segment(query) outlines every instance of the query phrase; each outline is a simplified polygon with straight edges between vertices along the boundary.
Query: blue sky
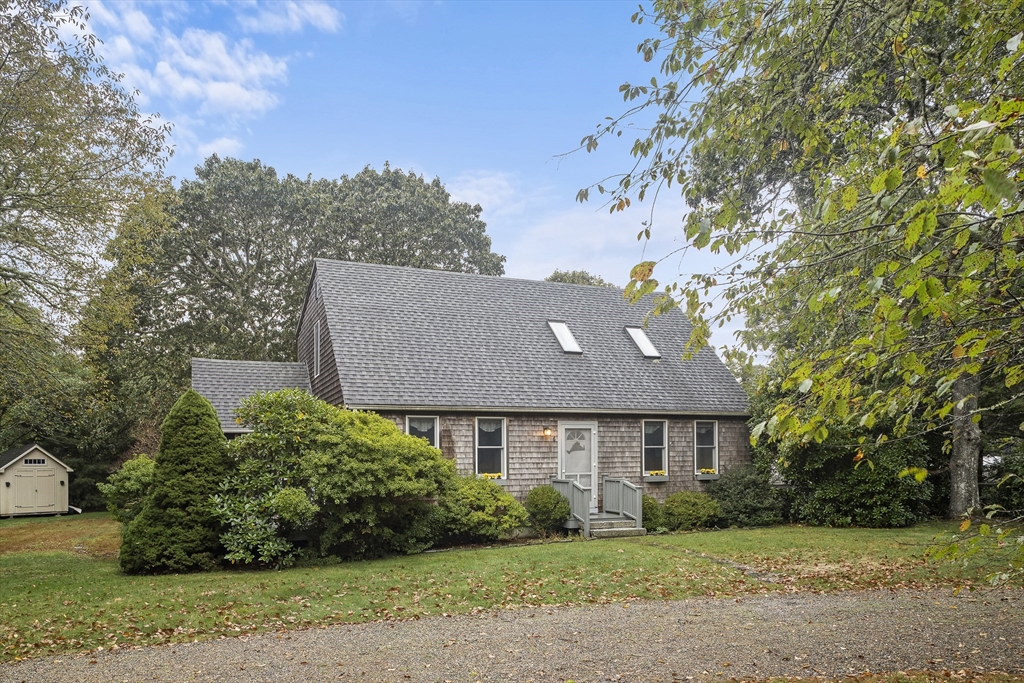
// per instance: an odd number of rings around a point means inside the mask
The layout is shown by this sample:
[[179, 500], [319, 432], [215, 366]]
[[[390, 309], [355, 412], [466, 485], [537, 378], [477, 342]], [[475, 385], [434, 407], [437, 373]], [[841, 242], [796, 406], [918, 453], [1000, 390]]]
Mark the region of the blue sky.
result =
[[[581, 152], [559, 159], [605, 118], [625, 108], [617, 87], [625, 81], [647, 82], [657, 69], [637, 56], [636, 46], [653, 28], [630, 23], [637, 2], [612, 0], [600, 2], [272, 2], [124, 2], [88, 1], [92, 29], [104, 43], [101, 49], [110, 67], [125, 74], [125, 85], [139, 89], [142, 108], [172, 122], [175, 153], [167, 172], [186, 179], [209, 153], [261, 160], [281, 173], [334, 178], [385, 164], [441, 179], [455, 199], [481, 204], [494, 250], [507, 256], [506, 275], [541, 279], [556, 269], [584, 269], [624, 286], [631, 266], [643, 259], [645, 245], [635, 240], [651, 207], [643, 206], [610, 216], [599, 200], [580, 205], [574, 199], [579, 189], [632, 166], [627, 136], [591, 154]], [[683, 208], [678, 197], [662, 195], [657, 208], [658, 229], [647, 249], [648, 257], [660, 258], [676, 248]], [[671, 258], [655, 273], [663, 280], [702, 267], [690, 256], [684, 264]]]

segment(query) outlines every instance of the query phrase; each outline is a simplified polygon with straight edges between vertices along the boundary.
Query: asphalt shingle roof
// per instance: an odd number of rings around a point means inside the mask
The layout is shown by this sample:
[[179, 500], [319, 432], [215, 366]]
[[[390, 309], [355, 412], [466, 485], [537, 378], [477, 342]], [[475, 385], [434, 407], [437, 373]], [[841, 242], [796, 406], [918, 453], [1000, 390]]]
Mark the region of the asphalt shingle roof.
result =
[[235, 412], [242, 400], [260, 391], [271, 391], [296, 388], [310, 391], [310, 386], [307, 369], [304, 363], [240, 361], [198, 358], [192, 358], [192, 388], [213, 404], [224, 432], [246, 431], [235, 422]]
[[[346, 404], [353, 407], [470, 408], [562, 410], [640, 413], [748, 414], [747, 395], [711, 348], [705, 348], [688, 361], [681, 360], [692, 325], [679, 309], [652, 319], [646, 332], [663, 357], [659, 360], [645, 359], [624, 328], [641, 324], [647, 308], [626, 303], [619, 289], [317, 259], [316, 266]], [[565, 320], [583, 350], [582, 356], [563, 353], [547, 322]]]

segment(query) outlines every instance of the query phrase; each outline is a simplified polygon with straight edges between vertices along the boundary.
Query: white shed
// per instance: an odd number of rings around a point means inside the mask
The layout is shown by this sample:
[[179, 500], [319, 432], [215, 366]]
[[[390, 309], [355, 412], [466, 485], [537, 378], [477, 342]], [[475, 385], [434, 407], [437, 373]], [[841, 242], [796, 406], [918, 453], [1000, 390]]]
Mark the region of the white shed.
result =
[[36, 444], [14, 447], [0, 454], [0, 516], [56, 514], [68, 513], [68, 474], [74, 470]]

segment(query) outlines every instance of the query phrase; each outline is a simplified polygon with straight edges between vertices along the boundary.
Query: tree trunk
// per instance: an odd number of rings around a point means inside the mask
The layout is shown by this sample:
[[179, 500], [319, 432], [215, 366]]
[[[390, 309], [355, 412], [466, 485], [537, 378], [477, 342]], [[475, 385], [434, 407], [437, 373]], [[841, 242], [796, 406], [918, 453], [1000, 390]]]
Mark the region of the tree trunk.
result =
[[952, 389], [954, 406], [953, 411], [953, 433], [952, 454], [949, 464], [951, 483], [949, 518], [959, 518], [973, 509], [976, 513], [980, 509], [979, 482], [979, 459], [981, 443], [981, 430], [978, 423], [972, 419], [977, 410], [980, 387], [980, 379], [978, 375], [969, 375], [963, 374], [954, 384]]

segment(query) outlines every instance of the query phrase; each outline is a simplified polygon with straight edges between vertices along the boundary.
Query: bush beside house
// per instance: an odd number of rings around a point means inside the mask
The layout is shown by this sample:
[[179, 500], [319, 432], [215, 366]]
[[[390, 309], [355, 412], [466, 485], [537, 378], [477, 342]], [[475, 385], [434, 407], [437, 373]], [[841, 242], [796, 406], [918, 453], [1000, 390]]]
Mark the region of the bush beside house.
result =
[[220, 524], [214, 515], [211, 500], [227, 470], [227, 443], [212, 405], [195, 391], [189, 390], [177, 400], [162, 425], [160, 448], [154, 464], [153, 483], [138, 512], [123, 528], [119, 559], [121, 568], [125, 573], [181, 572], [211, 569], [217, 565], [223, 553], [220, 541]]
[[525, 508], [528, 514], [531, 526], [536, 530], [543, 533], [551, 533], [559, 530], [568, 519], [571, 513], [571, 507], [567, 498], [550, 485], [542, 485], [529, 490], [525, 502]]
[[140, 454], [123, 463], [121, 467], [109, 476], [107, 482], [100, 482], [96, 484], [104, 498], [107, 509], [115, 520], [123, 524], [130, 522], [140, 511], [144, 500], [151, 488], [154, 478], [155, 460], [144, 454]]
[[723, 526], [754, 527], [777, 525], [783, 522], [782, 503], [777, 492], [766, 476], [751, 465], [725, 471], [718, 480], [711, 483], [708, 493], [720, 506], [719, 524]]
[[442, 495], [439, 501], [439, 540], [446, 544], [492, 542], [502, 539], [526, 524], [528, 515], [524, 507], [499, 485], [488, 479], [470, 475], [456, 477], [453, 484]]
[[687, 491], [672, 494], [668, 496], [662, 508], [665, 526], [671, 531], [682, 530], [688, 530], [710, 526], [717, 520], [721, 513], [718, 503], [707, 494]]

